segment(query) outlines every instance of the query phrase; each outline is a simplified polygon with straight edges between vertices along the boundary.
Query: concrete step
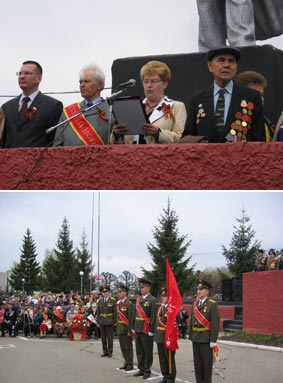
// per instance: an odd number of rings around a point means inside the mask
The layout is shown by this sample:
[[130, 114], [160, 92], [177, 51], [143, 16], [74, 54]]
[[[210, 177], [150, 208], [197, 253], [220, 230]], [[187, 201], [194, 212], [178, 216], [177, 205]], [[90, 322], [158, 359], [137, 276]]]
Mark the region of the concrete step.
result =
[[223, 324], [223, 330], [226, 331], [242, 331], [243, 325], [242, 320], [225, 320]]

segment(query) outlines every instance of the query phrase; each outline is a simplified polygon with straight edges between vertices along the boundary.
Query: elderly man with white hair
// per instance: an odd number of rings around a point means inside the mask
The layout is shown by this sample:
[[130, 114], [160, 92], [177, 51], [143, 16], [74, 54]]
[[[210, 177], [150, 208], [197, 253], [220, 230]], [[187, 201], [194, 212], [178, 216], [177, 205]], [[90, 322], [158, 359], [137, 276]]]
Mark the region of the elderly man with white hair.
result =
[[109, 135], [109, 106], [106, 100], [101, 97], [101, 93], [104, 88], [105, 82], [105, 75], [99, 66], [95, 64], [90, 64], [82, 69], [79, 76], [80, 92], [83, 99], [80, 103], [75, 103], [64, 108], [63, 112], [60, 119], [59, 124], [62, 123], [57, 129], [53, 146], [82, 146], [103, 145], [108, 143]]

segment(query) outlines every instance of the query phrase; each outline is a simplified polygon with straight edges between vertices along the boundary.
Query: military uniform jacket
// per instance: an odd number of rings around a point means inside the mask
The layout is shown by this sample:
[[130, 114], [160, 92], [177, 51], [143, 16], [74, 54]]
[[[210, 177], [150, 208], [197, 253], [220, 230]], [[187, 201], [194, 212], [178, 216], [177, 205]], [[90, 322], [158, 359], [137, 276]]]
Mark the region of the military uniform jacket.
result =
[[240, 86], [234, 82], [231, 101], [224, 128], [220, 131], [218, 129], [216, 123], [216, 119], [214, 115], [214, 105], [213, 86], [210, 87], [194, 94], [191, 99], [188, 111], [188, 118], [185, 130], [184, 131], [183, 136], [189, 135], [198, 136], [206, 136], [211, 143], [223, 143], [227, 141], [226, 137], [237, 120], [237, 114], [243, 115], [243, 107], [240, 105], [244, 102], [253, 104], [250, 127], [247, 134], [247, 141], [265, 141], [264, 117], [260, 95], [256, 90]]
[[[135, 307], [134, 305], [128, 298], [122, 302], [118, 302], [117, 305], [117, 335], [127, 334], [128, 333], [132, 332], [133, 322]], [[127, 326], [120, 318], [118, 312], [118, 308], [122, 315], [124, 316], [128, 319], [129, 323]]]
[[[140, 305], [142, 309], [146, 315], [149, 319], [149, 332], [154, 333], [155, 327], [156, 317], [158, 305], [157, 307], [157, 299], [153, 296], [149, 294], [144, 300], [141, 300]], [[137, 306], [136, 306], [134, 322], [134, 329], [136, 333], [143, 333], [144, 331], [144, 327], [145, 321], [139, 314], [137, 310]]]
[[155, 329], [155, 333], [154, 340], [158, 343], [164, 344], [166, 329], [167, 320], [167, 316], [168, 312], [167, 305], [161, 305], [159, 309], [158, 308], [156, 323]]
[[100, 325], [116, 325], [117, 321], [117, 317], [116, 302], [114, 298], [110, 297], [109, 297], [106, 303], [105, 301], [104, 303], [104, 299], [102, 298], [98, 301], [96, 315], [97, 323]]
[[[105, 101], [100, 104], [96, 107], [94, 107], [85, 113], [84, 115], [91, 125], [92, 125], [104, 144], [107, 144], [108, 140], [109, 120], [109, 104]], [[63, 124], [56, 129], [56, 132], [53, 146], [84, 146], [84, 143], [75, 132], [69, 123], [65, 123], [67, 124]], [[59, 123], [64, 122], [67, 118], [64, 112], [63, 112], [60, 118]], [[80, 111], [83, 111], [86, 107], [85, 100], [80, 103]], [[107, 120], [100, 118], [98, 113], [99, 109], [102, 112]]]
[[267, 258], [266, 265], [266, 270], [278, 270], [279, 268], [279, 260], [276, 258], [269, 258], [268, 260]]
[[257, 255], [255, 262], [254, 268], [253, 271], [265, 271], [266, 266], [266, 262], [267, 258], [264, 256], [262, 256], [258, 257]]
[[194, 304], [193, 302], [189, 331], [189, 338], [193, 341], [191, 342], [203, 343], [216, 342], [218, 337], [219, 327], [219, 313], [217, 304], [213, 299], [207, 298], [204, 302], [198, 309], [204, 318], [209, 321], [211, 326], [210, 330], [206, 329], [204, 325], [201, 324], [197, 319], [195, 315], [194, 308]]

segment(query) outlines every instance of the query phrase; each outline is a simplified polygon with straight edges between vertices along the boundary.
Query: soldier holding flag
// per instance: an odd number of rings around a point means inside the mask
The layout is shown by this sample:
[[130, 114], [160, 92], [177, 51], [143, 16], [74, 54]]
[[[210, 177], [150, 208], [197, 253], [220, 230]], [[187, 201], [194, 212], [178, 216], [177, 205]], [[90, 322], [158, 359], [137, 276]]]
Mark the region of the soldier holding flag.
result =
[[179, 332], [176, 321], [177, 315], [182, 305], [182, 300], [176, 280], [169, 263], [169, 259], [166, 259], [166, 282], [167, 288], [162, 290], [161, 297], [161, 304], [157, 313], [157, 316], [155, 332], [155, 340], [157, 344], [158, 353], [161, 372], [163, 376], [163, 380], [159, 383], [171, 383], [175, 382], [176, 375], [175, 352], [178, 347], [177, 340], [179, 336]]
[[158, 383], [166, 382], [167, 383], [171, 383], [175, 382], [176, 374], [175, 351], [171, 351], [166, 348], [165, 341], [165, 335], [167, 323], [168, 313], [168, 304], [167, 291], [165, 288], [161, 293], [161, 303], [157, 313], [157, 316], [155, 332], [155, 341], [157, 345], [158, 354], [161, 372], [163, 376], [163, 380]]

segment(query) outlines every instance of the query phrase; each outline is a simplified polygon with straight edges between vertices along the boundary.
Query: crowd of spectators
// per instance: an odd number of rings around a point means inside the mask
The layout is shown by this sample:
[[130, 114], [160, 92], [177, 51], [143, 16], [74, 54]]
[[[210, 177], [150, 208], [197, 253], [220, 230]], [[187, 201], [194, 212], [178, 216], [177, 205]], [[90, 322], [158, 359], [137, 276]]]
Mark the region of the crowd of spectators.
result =
[[67, 295], [63, 291], [59, 294], [47, 293], [31, 295], [14, 295], [10, 297], [2, 296], [0, 304], [0, 318], [1, 334], [3, 338], [7, 333], [11, 336], [18, 336], [20, 331], [25, 337], [38, 336], [45, 339], [49, 334], [53, 334], [59, 337], [68, 336], [72, 339], [72, 327], [75, 322], [78, 327], [78, 322], [82, 325], [85, 335], [90, 339], [92, 335], [97, 340], [100, 336], [100, 331], [97, 325], [95, 318], [97, 303], [101, 294], [93, 294], [84, 295], [70, 291]]

